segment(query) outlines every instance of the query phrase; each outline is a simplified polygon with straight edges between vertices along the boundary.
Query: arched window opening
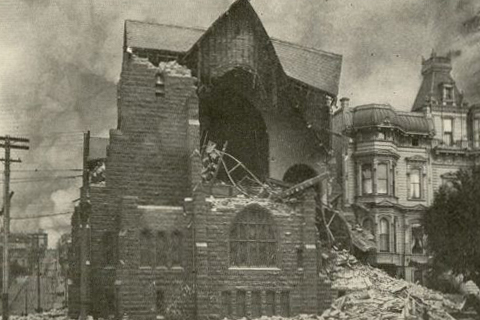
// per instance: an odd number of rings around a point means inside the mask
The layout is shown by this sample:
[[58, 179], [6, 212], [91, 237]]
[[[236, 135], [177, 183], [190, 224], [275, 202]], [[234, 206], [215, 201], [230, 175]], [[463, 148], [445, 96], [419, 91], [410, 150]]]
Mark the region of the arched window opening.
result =
[[146, 266], [150, 267], [154, 266], [155, 258], [155, 253], [154, 248], [155, 245], [153, 236], [151, 232], [147, 230], [143, 230], [140, 235], [140, 265], [142, 266]]
[[387, 219], [383, 218], [380, 221], [380, 252], [389, 252], [390, 248], [389, 247], [389, 223]]
[[181, 232], [177, 231], [172, 232], [172, 245], [171, 249], [172, 249], [171, 255], [172, 259], [172, 266], [181, 266], [182, 264], [183, 245], [183, 241]]
[[166, 266], [167, 264], [167, 259], [168, 245], [167, 238], [164, 232], [160, 230], [157, 234], [156, 245], [156, 266]]
[[235, 219], [230, 234], [230, 262], [232, 266], [243, 267], [270, 267], [275, 266], [276, 260], [276, 242], [273, 224], [269, 212], [260, 207], [250, 206], [239, 212]]
[[424, 233], [423, 228], [420, 224], [416, 224], [412, 226], [411, 231], [412, 232], [411, 239], [412, 239], [411, 244], [411, 250], [412, 254], [423, 254], [424, 252]]
[[318, 175], [317, 174], [316, 171], [307, 165], [303, 164], [296, 164], [289, 168], [284, 175], [283, 180], [283, 181], [288, 183], [297, 184], [314, 177]]
[[[208, 100], [201, 100], [200, 113], [200, 118], [202, 134], [215, 143], [220, 150], [227, 141], [228, 144], [225, 151], [245, 165], [255, 176], [262, 180], [269, 176], [269, 142], [267, 128], [262, 114], [244, 94], [228, 87], [224, 87], [215, 89]], [[238, 182], [248, 176], [247, 171], [238, 169], [229, 172], [233, 179]], [[227, 168], [231, 170], [238, 163], [234, 160], [226, 157], [222, 160], [225, 161]], [[218, 172], [218, 179], [228, 182], [230, 181], [226, 172], [223, 169]], [[225, 82], [231, 81], [228, 75]]]

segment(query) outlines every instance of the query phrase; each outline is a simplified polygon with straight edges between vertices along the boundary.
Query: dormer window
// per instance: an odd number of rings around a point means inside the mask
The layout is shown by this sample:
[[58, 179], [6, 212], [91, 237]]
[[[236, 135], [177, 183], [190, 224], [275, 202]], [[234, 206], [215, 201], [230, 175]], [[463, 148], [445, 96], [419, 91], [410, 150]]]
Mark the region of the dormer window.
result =
[[417, 137], [413, 137], [411, 141], [412, 142], [412, 146], [419, 146], [419, 138]]
[[452, 85], [444, 85], [443, 88], [443, 100], [447, 102], [455, 100], [454, 99], [454, 89]]

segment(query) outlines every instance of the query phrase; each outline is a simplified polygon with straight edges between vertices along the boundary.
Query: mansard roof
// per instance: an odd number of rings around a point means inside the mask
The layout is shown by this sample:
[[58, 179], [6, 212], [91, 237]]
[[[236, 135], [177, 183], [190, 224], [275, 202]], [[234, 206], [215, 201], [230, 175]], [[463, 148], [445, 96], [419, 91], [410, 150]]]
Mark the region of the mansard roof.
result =
[[411, 112], [405, 112], [397, 111], [388, 104], [369, 104], [355, 107], [352, 111], [351, 120], [351, 126], [356, 130], [360, 130], [375, 127], [389, 127], [398, 129], [409, 134], [416, 134], [427, 135], [431, 133], [432, 125], [423, 113]]
[[[411, 110], [414, 111], [421, 111], [426, 102], [430, 102], [434, 105], [459, 106], [462, 104], [463, 100], [461, 92], [459, 91], [451, 74], [452, 66], [450, 56], [437, 56], [434, 52], [429, 59], [422, 61], [422, 70], [421, 72], [423, 79], [415, 100]], [[451, 87], [453, 91], [453, 99], [451, 100], [444, 101], [444, 89], [445, 85]]]
[[[300, 45], [270, 38], [272, 45], [286, 75], [313, 87], [337, 96], [340, 78], [342, 60], [342, 56], [337, 54], [326, 52], [318, 49], [305, 47]], [[187, 27], [127, 20], [125, 23], [125, 35], [124, 44], [125, 48], [151, 49], [156, 50], [177, 53], [180, 55], [184, 55], [191, 51], [196, 44], [198, 44], [205, 35], [208, 29]], [[233, 6], [243, 1], [248, 5], [251, 4], [245, 0], [236, 0], [226, 12], [217, 19], [213, 24], [224, 17]]]

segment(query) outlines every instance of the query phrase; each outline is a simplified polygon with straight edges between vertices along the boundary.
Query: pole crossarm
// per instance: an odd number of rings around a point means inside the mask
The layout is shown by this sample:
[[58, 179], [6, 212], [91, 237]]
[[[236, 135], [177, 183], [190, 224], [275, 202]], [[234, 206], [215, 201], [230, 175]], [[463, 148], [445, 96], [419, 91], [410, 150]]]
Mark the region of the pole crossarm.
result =
[[[10, 144], [9, 148], [12, 149], [18, 149], [29, 150], [29, 146], [23, 145], [16, 145]], [[6, 145], [4, 144], [0, 144], [1, 149], [2, 148], [6, 148]]]
[[11, 142], [24, 142], [29, 143], [30, 141], [28, 138], [20, 137], [4, 136], [0, 136], [0, 140], [9, 140]]

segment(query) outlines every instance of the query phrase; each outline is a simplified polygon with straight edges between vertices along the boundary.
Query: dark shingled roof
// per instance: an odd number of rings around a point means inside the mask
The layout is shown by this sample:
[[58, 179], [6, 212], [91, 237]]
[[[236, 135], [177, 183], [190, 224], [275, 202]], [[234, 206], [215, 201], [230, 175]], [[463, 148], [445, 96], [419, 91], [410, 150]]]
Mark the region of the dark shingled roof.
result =
[[311, 48], [308, 48], [275, 39], [272, 39], [272, 43], [285, 72], [290, 77], [299, 80], [309, 85], [337, 95], [342, 63], [342, 56], [335, 54], [326, 52]]
[[423, 113], [413, 112], [403, 112], [394, 110], [390, 105], [376, 104], [369, 104], [356, 107], [352, 111], [352, 125], [354, 129], [359, 129], [371, 127], [394, 127], [407, 133], [416, 134], [431, 134], [432, 125]]
[[[311, 86], [332, 94], [337, 95], [340, 77], [342, 61], [342, 56], [274, 39], [271, 39], [276, 53], [285, 72], [288, 76]], [[159, 24], [127, 20], [125, 23], [125, 46], [134, 48], [151, 49], [182, 53], [188, 52], [192, 47], [199, 40], [206, 30], [179, 26]]]

